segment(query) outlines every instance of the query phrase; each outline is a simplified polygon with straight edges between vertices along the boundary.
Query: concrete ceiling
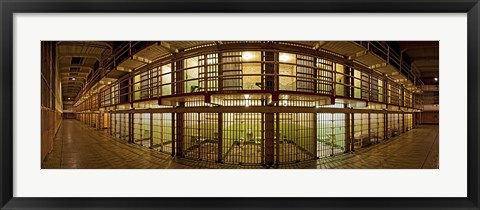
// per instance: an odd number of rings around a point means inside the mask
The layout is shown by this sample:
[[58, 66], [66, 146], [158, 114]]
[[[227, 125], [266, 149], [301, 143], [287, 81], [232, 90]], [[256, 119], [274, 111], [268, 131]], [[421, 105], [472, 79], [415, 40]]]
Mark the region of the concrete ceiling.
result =
[[407, 54], [410, 58], [412, 63], [412, 67], [418, 70], [420, 74], [421, 79], [425, 84], [435, 82], [433, 78], [439, 78], [439, 41], [403, 41], [399, 42], [400, 50]]
[[99, 65], [100, 61], [105, 54], [112, 51], [112, 46], [111, 42], [81, 41], [59, 41], [57, 44], [57, 56], [58, 68], [60, 69], [62, 92], [63, 100], [65, 101], [74, 100], [85, 83], [88, 75], [95, 69], [95, 64]]

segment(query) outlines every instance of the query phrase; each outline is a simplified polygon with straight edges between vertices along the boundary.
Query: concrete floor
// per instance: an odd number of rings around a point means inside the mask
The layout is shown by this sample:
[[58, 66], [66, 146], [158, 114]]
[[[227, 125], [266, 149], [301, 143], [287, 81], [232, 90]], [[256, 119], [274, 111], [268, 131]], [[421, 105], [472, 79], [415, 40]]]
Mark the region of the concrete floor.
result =
[[[186, 168], [259, 168], [258, 166], [248, 167], [243, 166], [209, 163], [183, 159], [173, 158], [169, 155], [160, 153], [153, 150], [114, 139], [107, 134], [93, 129], [75, 120], [64, 120], [54, 140], [54, 149], [42, 163], [42, 169], [56, 169], [60, 168], [69, 169], [101, 169], [171, 168], [175, 169]], [[434, 169], [439, 168], [439, 161], [438, 126], [432, 125], [423, 125], [404, 134], [378, 144], [349, 153], [296, 164], [278, 166], [277, 168], [313, 168], [326, 169], [330, 168], [361, 169], [419, 169], [423, 168]]]

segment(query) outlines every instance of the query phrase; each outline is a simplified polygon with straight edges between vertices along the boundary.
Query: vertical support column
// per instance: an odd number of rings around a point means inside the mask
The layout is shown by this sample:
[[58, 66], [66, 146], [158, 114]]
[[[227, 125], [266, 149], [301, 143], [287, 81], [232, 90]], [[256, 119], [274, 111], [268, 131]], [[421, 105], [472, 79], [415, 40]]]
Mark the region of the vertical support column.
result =
[[405, 118], [405, 114], [406, 113], [402, 112], [402, 133], [405, 133], [406, 131], [405, 125], [406, 123]]
[[390, 139], [389, 138], [388, 134], [389, 119], [388, 112], [385, 112], [384, 115], [384, 140]]
[[[317, 139], [317, 125], [318, 127], [317, 122], [317, 113], [312, 113], [313, 117], [312, 115], [313, 123], [313, 138], [314, 136], [313, 143], [313, 152], [315, 156], [315, 157], [313, 158], [318, 159], [317, 144], [318, 144]], [[277, 126], [278, 128], [278, 125]]]
[[[354, 152], [355, 150], [355, 146], [354, 131], [355, 133], [354, 124], [355, 126], [354, 122], [355, 118], [354, 112], [350, 112], [351, 121], [350, 121], [351, 123], [349, 127], [351, 128], [351, 151]], [[352, 110], [351, 108], [350, 111]]]
[[[353, 143], [350, 133], [350, 113], [345, 113], [345, 151], [343, 152], [349, 152], [353, 150], [353, 146], [352, 141]], [[344, 108], [347, 109], [347, 105], [345, 103]]]
[[112, 135], [112, 115], [109, 111], [108, 113], [109, 119], [109, 126], [108, 124], [109, 128], [109, 133], [111, 137]]
[[177, 140], [176, 135], [176, 115], [175, 113], [171, 113], [171, 117], [172, 121], [171, 123], [172, 134], [171, 133], [172, 137], [171, 136], [172, 140], [172, 146], [171, 155], [174, 156], [175, 156], [176, 152], [176, 145], [177, 143], [176, 138]]
[[371, 113], [368, 113], [367, 117], [368, 115], [368, 141], [370, 145], [371, 142]]
[[[262, 165], [265, 164], [265, 131], [265, 116], [262, 112], [261, 115], [261, 140], [262, 138], [261, 145], [261, 163]], [[264, 101], [262, 101], [262, 105], [265, 106], [266, 104], [266, 102]]]
[[[175, 154], [177, 156], [183, 157], [184, 143], [183, 135], [184, 121], [184, 113], [176, 113], [176, 122], [171, 124], [175, 124], [175, 135], [176, 139]], [[175, 68], [174, 74], [175, 78], [176, 79], [172, 80], [172, 84], [174, 84], [175, 89], [175, 94], [179, 94], [184, 93], [184, 84], [182, 83], [178, 83], [176, 82], [184, 79], [184, 63], [182, 59], [171, 64], [174, 64]], [[176, 107], [184, 107], [185, 102], [179, 102], [179, 106]]]
[[344, 72], [345, 76], [344, 81], [345, 86], [344, 87], [344, 96], [346, 97], [350, 97], [350, 93], [352, 89], [353, 88], [348, 86], [350, 85], [352, 81], [351, 80], [350, 67], [346, 66], [344, 66]]
[[[217, 64], [218, 72], [218, 91], [222, 91], [223, 89], [223, 65], [219, 63], [223, 63], [222, 60], [222, 54], [220, 51], [217, 55], [218, 59], [217, 61], [218, 65]], [[219, 114], [223, 115], [222, 113]]]
[[223, 162], [222, 158], [223, 150], [223, 113], [217, 113], [218, 115], [218, 137], [218, 155], [217, 162], [221, 163], [222, 162]]
[[149, 119], [150, 123], [150, 149], [154, 148], [153, 147], [153, 113], [150, 113], [150, 121]]
[[100, 110], [97, 114], [97, 122], [96, 126], [97, 130], [101, 130], [103, 126], [103, 123], [101, 123], [101, 117], [103, 120], [103, 112], [100, 112]]
[[[176, 140], [177, 144], [176, 149], [176, 155], [182, 157], [183, 157], [184, 143], [183, 135], [184, 121], [184, 113], [177, 113], [176, 116], [176, 120], [177, 120], [175, 124], [176, 126]], [[184, 102], [180, 102], [180, 107], [182, 107], [184, 106]]]
[[118, 132], [119, 139], [122, 140], [122, 135], [121, 137], [123, 128], [122, 122], [123, 120], [122, 121], [123, 117], [123, 114], [117, 113], [118, 116], [119, 114], [119, 122], [120, 120], [119, 124], [120, 123], [119, 127], [119, 131], [115, 131]]
[[[208, 66], [208, 55], [206, 54], [203, 55], [204, 61], [203, 59], [204, 63], [204, 73], [203, 77], [204, 81], [202, 82], [204, 82], [203, 87], [204, 85], [204, 92], [207, 93], [209, 88], [208, 85], [208, 73], [209, 75]], [[200, 87], [200, 84], [199, 85]]]
[[133, 128], [134, 114], [132, 113], [128, 113], [128, 115], [127, 115], [129, 119], [128, 120], [128, 140], [130, 143], [134, 143], [133, 132]]
[[400, 116], [401, 118], [400, 114], [402, 114], [397, 112], [397, 122], [398, 128], [399, 132], [398, 130], [399, 134], [401, 134], [400, 119], [401, 119]]
[[265, 113], [265, 122], [264, 120], [265, 126], [265, 164], [270, 166], [274, 164], [275, 159], [274, 157], [275, 153], [274, 150], [275, 143], [274, 134], [274, 113]]

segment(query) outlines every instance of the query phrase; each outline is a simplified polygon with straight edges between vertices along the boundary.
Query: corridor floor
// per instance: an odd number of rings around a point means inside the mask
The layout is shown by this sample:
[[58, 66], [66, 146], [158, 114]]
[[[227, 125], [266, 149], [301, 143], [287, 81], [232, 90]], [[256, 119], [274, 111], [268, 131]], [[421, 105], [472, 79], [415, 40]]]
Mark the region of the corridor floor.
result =
[[[42, 169], [101, 169], [168, 168], [174, 169], [203, 168], [247, 168], [240, 166], [210, 163], [174, 158], [168, 155], [143, 147], [116, 140], [106, 134], [89, 127], [76, 120], [64, 120], [54, 140], [54, 148], [42, 163]], [[276, 168], [313, 168], [326, 169], [330, 168], [339, 169], [419, 169], [423, 168], [434, 169], [439, 168], [439, 151], [438, 126], [432, 125], [423, 125], [399, 136], [375, 145], [357, 150], [354, 152], [293, 165], [281, 165]]]

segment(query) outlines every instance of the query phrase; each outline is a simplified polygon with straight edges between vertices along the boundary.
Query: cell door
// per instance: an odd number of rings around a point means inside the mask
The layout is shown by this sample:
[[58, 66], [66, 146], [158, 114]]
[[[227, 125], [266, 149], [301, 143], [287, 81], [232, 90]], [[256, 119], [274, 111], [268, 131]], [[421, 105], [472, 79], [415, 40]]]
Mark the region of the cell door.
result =
[[264, 163], [264, 133], [263, 114], [259, 113], [223, 113], [222, 120], [222, 158], [223, 162], [232, 164], [253, 165]]
[[214, 161], [218, 160], [218, 113], [184, 113], [184, 134], [183, 138], [184, 142], [184, 149], [183, 153], [185, 157], [190, 158], [207, 161]]
[[173, 142], [172, 125], [173, 127], [172, 113], [154, 113], [152, 114], [153, 118], [152, 120], [153, 126], [153, 143], [152, 148], [158, 151], [169, 154], [172, 154], [172, 146]]
[[150, 113], [137, 113], [133, 114], [133, 139], [134, 143], [139, 145], [142, 146], [149, 147], [151, 146], [150, 141]]
[[317, 147], [317, 156], [321, 158], [322, 157], [331, 156], [345, 152], [345, 114], [341, 113], [317, 113], [317, 135], [316, 139]]
[[276, 116], [280, 118], [276, 120], [276, 132], [279, 132], [275, 135], [277, 139], [275, 142], [275, 155], [277, 163], [290, 163], [313, 159], [316, 159], [315, 136], [315, 128], [314, 113], [281, 113]]

